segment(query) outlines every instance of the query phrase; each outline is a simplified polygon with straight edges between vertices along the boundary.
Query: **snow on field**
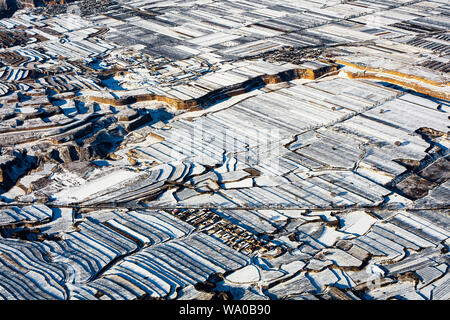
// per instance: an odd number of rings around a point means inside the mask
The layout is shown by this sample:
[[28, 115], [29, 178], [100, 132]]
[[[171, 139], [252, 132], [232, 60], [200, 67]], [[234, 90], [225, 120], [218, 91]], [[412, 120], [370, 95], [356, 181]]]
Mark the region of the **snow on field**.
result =
[[59, 203], [64, 204], [81, 201], [93, 195], [94, 194], [107, 189], [115, 185], [117, 185], [127, 180], [137, 177], [139, 173], [124, 169], [120, 169], [112, 172], [96, 179], [85, 183], [79, 186], [65, 189], [55, 194], [54, 194], [53, 198]]
[[325, 226], [323, 231], [321, 235], [317, 238], [317, 241], [326, 246], [332, 246], [339, 240], [353, 238], [353, 236], [330, 227], [326, 226]]

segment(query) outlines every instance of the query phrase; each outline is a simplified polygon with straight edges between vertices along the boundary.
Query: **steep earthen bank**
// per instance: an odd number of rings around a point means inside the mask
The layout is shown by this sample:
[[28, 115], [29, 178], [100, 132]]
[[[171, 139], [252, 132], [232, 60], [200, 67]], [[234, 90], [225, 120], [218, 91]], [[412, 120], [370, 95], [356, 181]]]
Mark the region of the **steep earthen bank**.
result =
[[115, 106], [121, 106], [128, 105], [139, 102], [152, 101], [158, 101], [165, 102], [177, 110], [185, 110], [197, 107], [205, 107], [221, 100], [244, 93], [269, 84], [274, 84], [299, 79], [308, 79], [313, 80], [328, 73], [334, 72], [338, 70], [338, 66], [334, 64], [330, 64], [316, 69], [300, 68], [293, 69], [270, 75], [263, 75], [256, 77], [235, 85], [227, 86], [221, 88], [210, 92], [196, 99], [184, 100], [153, 94], [146, 94], [130, 96], [118, 99], [93, 96], [88, 97], [91, 101], [99, 103], [108, 104]]

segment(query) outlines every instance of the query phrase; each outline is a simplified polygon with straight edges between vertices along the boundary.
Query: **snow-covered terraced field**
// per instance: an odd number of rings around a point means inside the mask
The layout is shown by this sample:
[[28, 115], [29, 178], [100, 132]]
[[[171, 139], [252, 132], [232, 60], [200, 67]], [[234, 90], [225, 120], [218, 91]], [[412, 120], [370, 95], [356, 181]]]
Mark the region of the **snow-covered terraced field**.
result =
[[226, 299], [377, 300], [398, 299], [449, 300], [449, 120], [449, 6], [446, 0], [309, 1], [201, 0], [146, 1], [98, 0], [17, 10], [10, 18], [0, 19], [0, 300], [33, 300]]

